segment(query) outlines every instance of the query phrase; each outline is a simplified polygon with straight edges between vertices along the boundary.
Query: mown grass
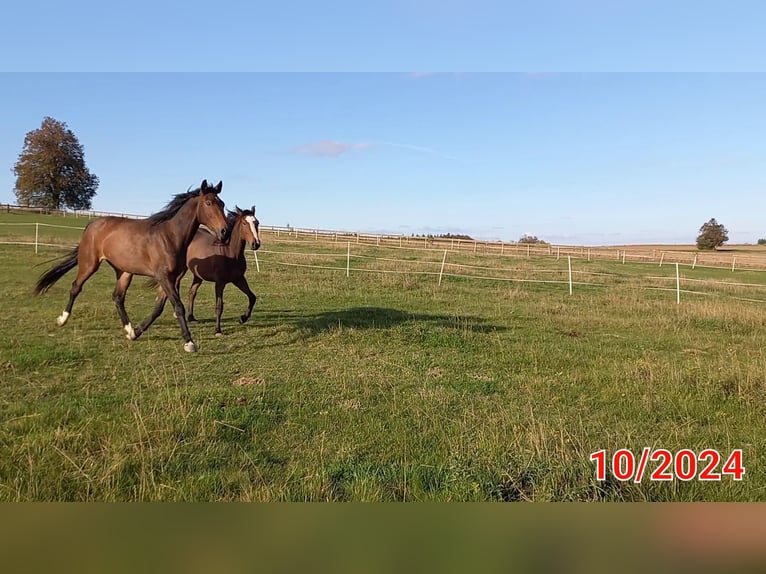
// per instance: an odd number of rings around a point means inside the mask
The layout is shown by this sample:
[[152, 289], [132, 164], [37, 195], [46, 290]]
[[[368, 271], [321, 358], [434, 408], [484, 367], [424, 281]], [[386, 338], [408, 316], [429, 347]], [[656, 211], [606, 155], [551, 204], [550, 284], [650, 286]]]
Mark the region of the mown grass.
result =
[[[31, 296], [32, 285], [43, 268], [31, 266], [63, 252], [43, 249], [36, 258], [26, 246], [0, 248], [2, 306], [0, 316], [0, 500], [307, 500], [588, 501], [765, 500], [766, 307], [725, 297], [685, 295], [678, 306], [673, 292], [645, 290], [646, 265], [579, 261], [578, 269], [619, 274], [602, 287], [578, 286], [570, 297], [566, 285], [504, 282], [448, 277], [437, 287], [435, 276], [365, 273], [353, 267], [394, 269], [402, 263], [355, 259], [350, 272], [280, 266], [278, 253], [261, 253], [259, 274], [252, 264], [247, 275], [260, 300], [248, 325], [236, 323], [247, 302], [235, 288], [227, 287], [223, 338], [214, 338], [212, 288], [208, 283], [200, 290], [192, 331], [201, 349], [197, 355], [184, 353], [178, 327], [169, 310], [138, 342], [126, 341], [111, 299], [114, 275], [106, 265], [86, 286], [66, 327], [54, 324], [66, 301], [71, 273], [42, 298]], [[743, 481], [643, 483], [596, 480], [590, 452], [628, 448], [636, 452], [642, 448], [743, 450], [746, 472]], [[128, 293], [128, 311], [136, 324], [150, 313], [154, 294], [137, 279]], [[502, 267], [544, 269], [567, 264], [553, 259], [505, 258]], [[726, 278], [732, 273], [696, 269], [697, 277]], [[345, 254], [320, 259], [331, 266], [345, 267]], [[367, 254], [405, 259], [404, 253], [381, 249]], [[482, 265], [468, 254], [459, 254], [453, 262]], [[295, 246], [271, 244], [264, 249], [291, 251]], [[765, 282], [756, 272], [747, 280]]]

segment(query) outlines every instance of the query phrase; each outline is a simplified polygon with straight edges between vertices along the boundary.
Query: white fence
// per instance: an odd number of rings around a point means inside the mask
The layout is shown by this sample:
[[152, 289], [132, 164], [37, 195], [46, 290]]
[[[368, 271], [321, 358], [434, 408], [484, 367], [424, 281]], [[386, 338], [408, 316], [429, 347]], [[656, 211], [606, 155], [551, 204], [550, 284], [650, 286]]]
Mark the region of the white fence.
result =
[[[263, 248], [253, 255], [258, 269], [263, 265], [294, 267], [342, 272], [348, 277], [352, 274], [365, 273], [416, 275], [429, 275], [435, 277], [438, 285], [442, 284], [445, 278], [467, 279], [500, 282], [561, 285], [572, 295], [577, 287], [613, 288], [627, 281], [639, 281], [638, 287], [642, 289], [673, 292], [678, 305], [681, 301], [681, 294], [708, 296], [716, 295], [744, 301], [766, 303], [766, 274], [763, 275], [763, 283], [687, 277], [681, 273], [683, 266], [688, 273], [701, 267], [684, 266], [677, 262], [663, 267], [672, 271], [670, 275], [620, 273], [621, 262], [613, 262], [615, 272], [592, 271], [573, 268], [577, 261], [570, 255], [556, 259], [562, 265], [558, 268], [528, 267], [522, 270], [494, 265], [480, 265], [450, 261], [450, 257], [459, 257], [462, 253], [455, 251], [443, 250], [441, 259], [428, 261], [377, 256], [360, 253], [352, 253], [352, 242], [346, 242], [346, 249], [330, 252], [271, 250]], [[354, 260], [378, 262], [406, 266], [418, 265], [421, 269], [393, 269], [369, 268], [352, 264]], [[284, 260], [297, 257], [345, 260], [345, 265], [301, 263]], [[745, 297], [722, 292], [727, 289], [755, 292], [759, 295]], [[701, 291], [693, 286], [713, 288], [715, 291]], [[530, 261], [544, 263], [544, 259], [537, 257]], [[365, 246], [355, 247], [357, 251], [365, 249]], [[517, 276], [500, 276], [504, 274]], [[651, 266], [655, 263], [644, 263]], [[261, 254], [260, 261], [257, 254]]]
[[[462, 249], [458, 239], [452, 249], [440, 249], [401, 237], [393, 243], [378, 236], [355, 235], [353, 241], [340, 241], [340, 235], [322, 240], [317, 230], [314, 241], [307, 241], [305, 237], [297, 239], [299, 232], [293, 229], [283, 233], [281, 228], [262, 227], [261, 232], [264, 248], [254, 253], [255, 272], [261, 272], [261, 265], [291, 267], [343, 272], [347, 278], [353, 273], [367, 273], [433, 276], [439, 286], [449, 278], [500, 282], [561, 285], [572, 295], [577, 287], [611, 288], [627, 281], [642, 281], [638, 288], [674, 292], [677, 304], [681, 302], [681, 294], [708, 296], [719, 295], [747, 301], [766, 303], [766, 275], [763, 283], [740, 281], [727, 281], [681, 275], [682, 267], [687, 273], [712, 266], [701, 266], [696, 258], [688, 263], [668, 262], [665, 253], [660, 254], [658, 262], [630, 257], [623, 251], [620, 258], [599, 261], [601, 266], [607, 265], [610, 272], [592, 271], [581, 268], [589, 263], [599, 263], [588, 248], [578, 248], [580, 253], [564, 255], [560, 246], [543, 249], [526, 246], [521, 249], [510, 249], [500, 253]], [[29, 245], [38, 253], [40, 247], [70, 248], [77, 244], [82, 227], [35, 223], [0, 223], [6, 229], [26, 229], [26, 233], [8, 240], [0, 239], [0, 244]], [[659, 268], [670, 268], [672, 275], [636, 274], [633, 269], [623, 273], [625, 262]], [[59, 230], [70, 230], [71, 240], [44, 241], [41, 235], [50, 230], [59, 235]], [[723, 293], [725, 289], [756, 293], [746, 297]], [[510, 261], [523, 261], [527, 266], [523, 268], [501, 265]], [[743, 271], [739, 266], [725, 267], [730, 272]], [[397, 257], [396, 253], [416, 254], [409, 258]], [[268, 249], [269, 242], [284, 249]], [[429, 255], [438, 256], [438, 259], [428, 260]], [[315, 262], [329, 259], [328, 264]], [[30, 239], [34, 228], [34, 242]], [[699, 289], [712, 288], [713, 292]], [[540, 264], [532, 268], [528, 264]], [[469, 262], [460, 259], [471, 258]]]

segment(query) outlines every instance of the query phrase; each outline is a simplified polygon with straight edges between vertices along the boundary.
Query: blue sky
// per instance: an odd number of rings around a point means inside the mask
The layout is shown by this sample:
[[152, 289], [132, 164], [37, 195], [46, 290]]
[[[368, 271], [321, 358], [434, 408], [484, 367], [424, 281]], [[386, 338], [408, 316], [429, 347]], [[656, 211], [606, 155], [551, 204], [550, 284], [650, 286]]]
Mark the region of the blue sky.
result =
[[3, 8], [3, 32], [0, 36], [0, 70], [13, 71], [400, 71], [404, 70], [471, 71], [764, 71], [764, 2], [760, 0], [269, 0], [136, 0], [120, 3], [97, 0], [31, 0], [6, 2]]
[[38, 127], [46, 114], [67, 123], [84, 145], [88, 166], [102, 179], [94, 208], [146, 214], [161, 208], [170, 196], [206, 179], [223, 181], [227, 204], [256, 205], [263, 224], [403, 233], [464, 232], [480, 238], [513, 240], [528, 232], [558, 243], [692, 242], [701, 224], [714, 216], [728, 227], [732, 242], [754, 242], [763, 235], [766, 76], [765, 3], [753, 0], [535, 0], [279, 1], [137, 1], [120, 5], [91, 0], [40, 0], [4, 6], [4, 32], [0, 37], [0, 202], [13, 201], [13, 168], [27, 132]]
[[159, 210], [171, 196], [205, 179], [224, 182], [223, 198], [229, 206], [255, 204], [262, 224], [400, 233], [461, 232], [480, 238], [514, 240], [526, 232], [556, 243], [611, 244], [638, 242], [693, 242], [701, 224], [713, 216], [729, 228], [731, 242], [753, 242], [766, 235], [766, 137], [766, 74], [624, 73], [405, 73], [118, 73], [0, 74], [0, 202], [14, 201], [12, 169], [28, 131], [37, 128], [46, 114], [67, 123], [84, 146], [87, 165], [101, 180], [94, 209], [144, 214]]

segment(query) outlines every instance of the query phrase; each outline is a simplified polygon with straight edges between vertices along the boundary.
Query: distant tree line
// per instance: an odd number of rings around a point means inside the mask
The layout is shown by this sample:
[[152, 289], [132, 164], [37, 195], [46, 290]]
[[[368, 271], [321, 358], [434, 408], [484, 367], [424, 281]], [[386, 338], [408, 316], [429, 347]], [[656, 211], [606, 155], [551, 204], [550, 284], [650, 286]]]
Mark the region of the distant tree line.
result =
[[411, 236], [416, 238], [435, 239], [456, 239], [463, 240], [474, 241], [474, 239], [468, 235], [462, 234], [444, 233], [446, 234], [412, 234]]

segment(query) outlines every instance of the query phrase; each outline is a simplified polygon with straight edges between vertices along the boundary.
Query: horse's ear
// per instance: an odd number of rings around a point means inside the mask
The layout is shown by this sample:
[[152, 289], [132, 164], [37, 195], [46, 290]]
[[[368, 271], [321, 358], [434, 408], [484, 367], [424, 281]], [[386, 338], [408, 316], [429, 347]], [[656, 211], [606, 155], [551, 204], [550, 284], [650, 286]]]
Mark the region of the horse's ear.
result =
[[242, 211], [238, 206], [235, 206], [236, 211], [237, 215], [239, 215], [241, 216], [243, 212]]
[[204, 193], [207, 190], [208, 186], [206, 179], [204, 179], [201, 184], [200, 187], [200, 191]]
[[218, 183], [213, 190], [213, 191], [215, 194], [219, 194], [221, 192], [222, 188], [222, 181], [219, 181]]
[[255, 207], [254, 204], [251, 208], [251, 210], [253, 213], [254, 215], [255, 213]]

